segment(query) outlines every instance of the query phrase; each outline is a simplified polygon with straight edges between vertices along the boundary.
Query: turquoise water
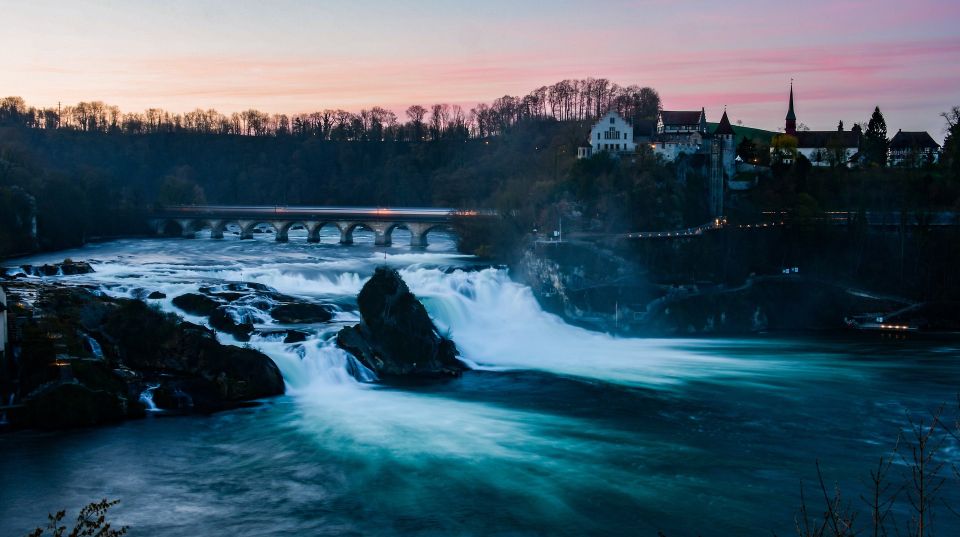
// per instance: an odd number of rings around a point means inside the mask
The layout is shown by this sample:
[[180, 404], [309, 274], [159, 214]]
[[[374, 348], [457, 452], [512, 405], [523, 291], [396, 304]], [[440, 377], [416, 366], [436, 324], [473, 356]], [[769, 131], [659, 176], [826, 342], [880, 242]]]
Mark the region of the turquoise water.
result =
[[[817, 459], [829, 483], [837, 481], [855, 508], [877, 457], [890, 454], [908, 414], [918, 418], [955, 399], [960, 385], [960, 347], [956, 343], [876, 340], [660, 340], [615, 338], [573, 327], [541, 310], [527, 288], [511, 281], [506, 270], [477, 266], [471, 258], [454, 254], [450, 237], [431, 235], [431, 249], [373, 248], [371, 237], [359, 237], [356, 247], [336, 246], [332, 234], [323, 245], [307, 244], [303, 236], [279, 245], [262, 236], [252, 241], [198, 239], [117, 241], [30, 260], [91, 259], [98, 273], [70, 280], [100, 285], [109, 295], [131, 296], [140, 289], [165, 291], [170, 298], [214, 280], [259, 281], [287, 293], [329, 302], [341, 308], [333, 324], [313, 326], [309, 341], [295, 346], [256, 338], [251, 342], [278, 362], [287, 382], [287, 394], [257, 407], [199, 417], [167, 417], [161, 414], [107, 428], [53, 433], [24, 432], [0, 436], [0, 534], [20, 535], [45, 520], [45, 513], [105, 497], [122, 499], [113, 516], [137, 535], [622, 535], [791, 535], [799, 503], [799, 482], [815, 480]], [[340, 326], [357, 322], [354, 297], [376, 264], [394, 265], [474, 368], [461, 378], [440, 383], [391, 385], [359, 383], [346, 373], [346, 356], [327, 342]], [[938, 535], [959, 535], [953, 516], [944, 509], [936, 521]], [[959, 506], [955, 480], [943, 488], [943, 498]], [[940, 452], [949, 463], [957, 456], [952, 440]], [[890, 473], [898, 479], [908, 468], [896, 463]]]

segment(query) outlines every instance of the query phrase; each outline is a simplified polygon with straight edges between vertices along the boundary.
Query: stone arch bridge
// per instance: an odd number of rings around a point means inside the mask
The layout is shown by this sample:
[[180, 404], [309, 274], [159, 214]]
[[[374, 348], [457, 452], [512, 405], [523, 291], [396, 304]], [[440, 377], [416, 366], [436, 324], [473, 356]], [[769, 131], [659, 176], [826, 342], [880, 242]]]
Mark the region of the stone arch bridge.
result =
[[223, 238], [224, 232], [231, 224], [240, 228], [240, 239], [251, 239], [256, 228], [264, 226], [272, 228], [276, 241], [287, 242], [291, 228], [299, 225], [306, 228], [309, 242], [320, 242], [320, 232], [322, 228], [332, 225], [340, 231], [340, 244], [353, 244], [353, 232], [358, 229], [368, 229], [374, 233], [376, 246], [391, 246], [393, 230], [400, 228], [409, 230], [411, 247], [425, 247], [427, 243], [427, 234], [434, 229], [450, 229], [455, 217], [473, 218], [493, 215], [488, 211], [460, 211], [448, 208], [408, 208], [247, 206], [168, 206], [155, 210], [149, 223], [159, 235], [177, 235], [191, 238], [200, 230], [210, 228], [212, 238]]

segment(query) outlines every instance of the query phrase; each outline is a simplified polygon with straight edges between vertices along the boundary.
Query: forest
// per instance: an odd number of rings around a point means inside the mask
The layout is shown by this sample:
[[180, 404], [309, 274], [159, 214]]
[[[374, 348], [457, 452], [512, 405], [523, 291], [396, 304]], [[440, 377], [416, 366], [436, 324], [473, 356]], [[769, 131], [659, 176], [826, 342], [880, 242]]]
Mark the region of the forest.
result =
[[[628, 117], [650, 119], [660, 108], [659, 94], [651, 88], [618, 85], [605, 79], [567, 80], [535, 89], [523, 97], [505, 96], [467, 111], [447, 104], [408, 107], [402, 124], [394, 113], [377, 107], [355, 113], [335, 109], [289, 116], [250, 110], [228, 116], [212, 110], [178, 114], [156, 109], [130, 114], [100, 102], [80, 103], [60, 109], [30, 107], [17, 96], [0, 100], [0, 255], [74, 246], [92, 238], [144, 233], [144, 214], [157, 203], [338, 204], [475, 207], [496, 204], [499, 198], [510, 199], [509, 189], [556, 182], [567, 173], [591, 119], [612, 106]], [[33, 207], [37, 216], [37, 238], [31, 237]]]
[[[179, 115], [157, 110], [128, 114], [101, 103], [82, 103], [57, 110], [31, 108], [16, 97], [0, 100], [0, 255], [74, 247], [92, 239], [148, 233], [144, 217], [156, 204], [218, 204], [430, 206], [497, 209], [502, 218], [492, 224], [500, 229], [460, 229], [463, 250], [509, 261], [531, 232], [550, 233], [563, 218], [566, 230], [599, 234], [675, 229], [707, 222], [707, 182], [702, 170], [659, 159], [644, 146], [628, 157], [616, 158], [603, 154], [577, 161], [576, 148], [582, 144], [595, 116], [612, 106], [633, 120], [656, 118], [661, 98], [654, 89], [590, 79], [543, 86], [522, 97], [506, 96], [466, 111], [445, 104], [409, 107], [405, 123], [376, 107], [356, 113], [329, 110], [289, 117], [252, 111], [226, 116], [210, 111]], [[953, 288], [947, 275], [956, 255], [950, 253], [953, 237], [930, 229], [880, 239], [860, 228], [840, 229], [821, 226], [825, 211], [900, 211], [906, 214], [960, 210], [960, 107], [943, 113], [948, 134], [940, 163], [890, 169], [877, 157], [852, 170], [842, 165], [818, 167], [801, 157], [788, 165], [769, 161], [769, 140], [742, 137], [737, 150], [743, 160], [769, 164], [769, 172], [757, 178], [757, 187], [747, 192], [728, 192], [725, 209], [731, 224], [761, 221], [765, 211], [785, 211], [799, 223], [775, 241], [738, 235], [699, 247], [626, 245], [650, 270], [667, 275], [736, 280], [753, 272], [774, 270], [789, 260], [806, 262], [828, 277], [869, 280], [922, 295]], [[883, 123], [865, 126], [878, 155], [887, 140]]]

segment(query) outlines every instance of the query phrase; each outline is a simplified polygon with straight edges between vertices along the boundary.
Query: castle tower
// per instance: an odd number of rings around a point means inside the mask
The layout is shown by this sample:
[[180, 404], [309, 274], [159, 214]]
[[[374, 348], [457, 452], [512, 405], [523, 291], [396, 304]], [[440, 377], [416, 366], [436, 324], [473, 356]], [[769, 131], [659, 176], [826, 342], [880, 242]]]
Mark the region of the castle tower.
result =
[[721, 153], [722, 165], [724, 173], [728, 179], [732, 179], [735, 173], [736, 146], [735, 145], [735, 133], [729, 120], [726, 110], [725, 109], [721, 120], [717, 128], [714, 132], [714, 136], [722, 141]]
[[786, 117], [785, 128], [785, 132], [790, 135], [796, 135], [796, 117], [794, 109], [794, 104], [793, 83], [791, 79], [789, 102], [789, 108]]
[[711, 216], [718, 217], [723, 216], [723, 210], [724, 188], [727, 180], [732, 179], [735, 173], [735, 160], [736, 156], [735, 135], [725, 109], [721, 120], [713, 134], [712, 139], [710, 160], [711, 164], [709, 187], [709, 204]]

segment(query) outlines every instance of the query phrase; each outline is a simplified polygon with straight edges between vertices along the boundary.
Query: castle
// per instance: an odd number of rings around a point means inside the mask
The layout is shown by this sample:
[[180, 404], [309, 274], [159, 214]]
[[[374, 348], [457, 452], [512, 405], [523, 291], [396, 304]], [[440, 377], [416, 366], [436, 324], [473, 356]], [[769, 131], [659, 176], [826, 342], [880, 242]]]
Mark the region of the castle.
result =
[[655, 126], [646, 122], [638, 122], [634, 125], [612, 110], [600, 119], [591, 129], [588, 144], [578, 147], [578, 158], [587, 158], [602, 151], [616, 155], [635, 153], [639, 145], [648, 144], [651, 151], [665, 160], [681, 162], [679, 173], [683, 178], [688, 168], [698, 168], [708, 177], [710, 186], [709, 203], [711, 215], [715, 217], [723, 216], [723, 199], [724, 187], [733, 179], [736, 169], [736, 157], [735, 135], [726, 110], [716, 128], [711, 133], [706, 120], [705, 109], [698, 111], [660, 111]]
[[[724, 189], [744, 190], [755, 186], [758, 174], [770, 168], [742, 162], [737, 154], [736, 134], [725, 109], [719, 123], [711, 130], [706, 118], [705, 107], [699, 111], [660, 111], [655, 123], [648, 121], [629, 122], [615, 110], [611, 110], [592, 127], [587, 144], [578, 147], [578, 158], [587, 158], [602, 152], [618, 156], [637, 153], [638, 148], [648, 147], [651, 152], [666, 161], [676, 163], [678, 179], [685, 180], [687, 171], [697, 171], [709, 179], [709, 206], [712, 217], [723, 216]], [[861, 149], [863, 133], [859, 124], [845, 132], [842, 120], [835, 131], [815, 131], [804, 128], [798, 130], [794, 101], [794, 89], [791, 81], [783, 134], [753, 129], [770, 137], [770, 157], [784, 164], [791, 164], [800, 154], [815, 167], [836, 166], [856, 167], [863, 161]], [[915, 166], [939, 160], [940, 147], [927, 132], [898, 132], [889, 143], [888, 162], [889, 166]], [[750, 180], [735, 179], [738, 170], [746, 173]]]

